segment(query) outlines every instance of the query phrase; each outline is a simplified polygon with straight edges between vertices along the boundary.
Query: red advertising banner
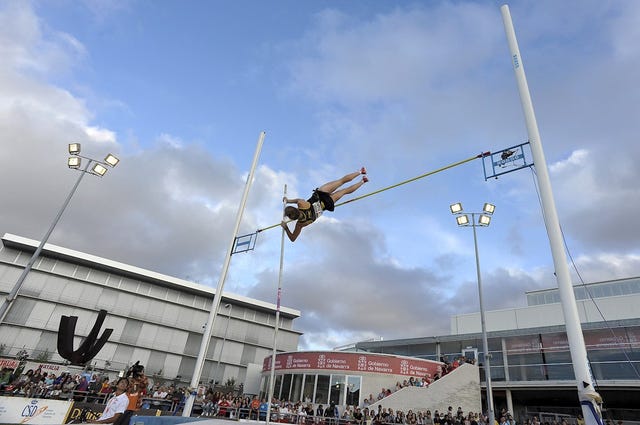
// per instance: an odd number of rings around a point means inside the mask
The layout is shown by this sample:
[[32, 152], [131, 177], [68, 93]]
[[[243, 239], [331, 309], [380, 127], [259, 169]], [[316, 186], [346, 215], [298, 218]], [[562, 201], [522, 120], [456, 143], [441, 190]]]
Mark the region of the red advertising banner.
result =
[[586, 348], [600, 348], [604, 349], [609, 348], [615, 348], [619, 349], [640, 347], [640, 329], [636, 328], [617, 328], [610, 330], [608, 329], [585, 331], [584, 335]]
[[[421, 377], [427, 374], [433, 376], [442, 363], [429, 360], [415, 359], [385, 355], [338, 352], [301, 352], [277, 354], [275, 362], [275, 371], [293, 371], [301, 369], [322, 370], [333, 372], [368, 372]], [[263, 372], [269, 371], [272, 357], [270, 356], [264, 359], [263, 366]]]
[[[589, 349], [619, 349], [636, 348], [640, 347], [640, 328], [618, 328], [611, 330], [607, 329], [587, 330], [583, 332], [585, 345]], [[568, 343], [568, 339], [565, 333], [556, 333], [554, 334], [542, 334], [542, 341], [544, 350], [554, 351], [569, 350]]]
[[16, 369], [19, 365], [19, 361], [15, 359], [12, 359], [0, 358], [0, 370], [4, 368]]
[[518, 354], [541, 353], [541, 346], [540, 341], [538, 335], [529, 335], [531, 336], [515, 337], [510, 337], [505, 339], [506, 347], [508, 354]]
[[542, 334], [541, 336], [543, 349], [546, 351], [568, 351], [569, 349], [568, 339], [566, 333], [554, 333], [552, 334]]

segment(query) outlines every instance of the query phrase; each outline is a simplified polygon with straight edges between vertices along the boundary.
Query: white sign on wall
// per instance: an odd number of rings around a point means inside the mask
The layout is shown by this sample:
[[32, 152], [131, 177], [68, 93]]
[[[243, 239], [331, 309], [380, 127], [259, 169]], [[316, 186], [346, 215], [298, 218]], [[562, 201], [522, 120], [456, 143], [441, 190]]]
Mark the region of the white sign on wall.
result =
[[7, 424], [28, 424], [45, 425], [64, 424], [68, 412], [72, 405], [71, 401], [43, 399], [32, 399], [20, 397], [8, 397], [0, 396], [0, 423]]

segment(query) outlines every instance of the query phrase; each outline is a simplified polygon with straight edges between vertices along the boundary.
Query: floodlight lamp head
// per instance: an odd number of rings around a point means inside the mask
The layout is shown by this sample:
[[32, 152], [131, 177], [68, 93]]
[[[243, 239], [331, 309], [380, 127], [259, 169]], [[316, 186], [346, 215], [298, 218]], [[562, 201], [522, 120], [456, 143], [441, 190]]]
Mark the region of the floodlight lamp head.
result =
[[456, 216], [456, 221], [459, 226], [465, 226], [469, 225], [469, 219], [467, 215], [465, 214], [460, 215]]
[[92, 168], [92, 173], [97, 175], [101, 177], [107, 172], [107, 168], [105, 167], [100, 163], [96, 163]]
[[478, 219], [478, 224], [482, 226], [489, 226], [489, 225], [491, 221], [491, 216], [489, 215], [481, 214]]
[[81, 150], [81, 144], [79, 143], [70, 143], [68, 146], [68, 150], [69, 154], [74, 155], [79, 155]]
[[228, 303], [224, 305], [225, 309], [228, 308], [232, 307], [230, 306], [232, 305]]
[[104, 161], [106, 164], [112, 167], [114, 167], [118, 164], [120, 160], [115, 156], [111, 154], [109, 154], [105, 157]]
[[495, 205], [489, 203], [485, 203], [483, 207], [483, 212], [490, 215], [494, 213], [495, 209]]
[[79, 169], [79, 168], [81, 164], [81, 158], [76, 156], [73, 156], [68, 158], [68, 167], [72, 169]]
[[452, 214], [457, 214], [462, 212], [463, 211], [462, 204], [458, 202], [459, 203], [457, 203], [450, 205], [450, 210]]

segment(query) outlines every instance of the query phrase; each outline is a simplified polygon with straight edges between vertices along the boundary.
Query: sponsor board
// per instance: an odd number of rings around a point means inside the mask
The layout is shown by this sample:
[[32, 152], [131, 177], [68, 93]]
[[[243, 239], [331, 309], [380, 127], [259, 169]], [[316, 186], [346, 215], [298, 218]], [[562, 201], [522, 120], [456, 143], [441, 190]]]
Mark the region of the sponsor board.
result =
[[8, 397], [0, 396], [0, 423], [7, 424], [33, 424], [44, 425], [63, 424], [68, 413], [72, 405], [71, 401], [43, 399], [33, 399], [18, 397]]

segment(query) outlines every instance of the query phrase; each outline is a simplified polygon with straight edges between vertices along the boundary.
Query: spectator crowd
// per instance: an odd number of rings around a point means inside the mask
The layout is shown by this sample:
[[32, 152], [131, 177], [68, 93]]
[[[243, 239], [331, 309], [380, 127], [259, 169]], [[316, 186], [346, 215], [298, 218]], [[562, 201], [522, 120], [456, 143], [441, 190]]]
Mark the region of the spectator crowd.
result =
[[[270, 412], [272, 422], [311, 425], [376, 425], [397, 424], [418, 425], [518, 425], [511, 414], [504, 409], [496, 414], [495, 423], [489, 424], [487, 415], [480, 412], [464, 412], [460, 406], [455, 411], [450, 405], [446, 411], [431, 410], [427, 407], [416, 411], [384, 408], [381, 400], [398, 390], [410, 386], [427, 387], [465, 362], [472, 363], [469, 359], [459, 357], [450, 362], [445, 358], [441, 359], [443, 364], [433, 376], [427, 374], [421, 378], [412, 377], [396, 384], [394, 388], [384, 388], [375, 396], [371, 394], [363, 400], [362, 406], [347, 406], [341, 409], [333, 403], [326, 405], [302, 401], [295, 402], [273, 399], [270, 410], [266, 399], [229, 392], [216, 391], [212, 388], [200, 387], [197, 391], [193, 412], [199, 416], [238, 419], [264, 420]], [[95, 374], [62, 372], [58, 376], [50, 372], [29, 369], [25, 373], [4, 367], [0, 372], [0, 395], [34, 398], [45, 398], [105, 403], [114, 390], [116, 382], [111, 382], [108, 377]], [[171, 385], [154, 384], [150, 386], [141, 366], [136, 364], [127, 372], [128, 384], [126, 392], [129, 402], [127, 410], [158, 409], [177, 412], [181, 409], [188, 394], [188, 388]], [[522, 425], [573, 425], [577, 422], [540, 422], [537, 416], [523, 420]], [[581, 425], [578, 418], [577, 425]]]

